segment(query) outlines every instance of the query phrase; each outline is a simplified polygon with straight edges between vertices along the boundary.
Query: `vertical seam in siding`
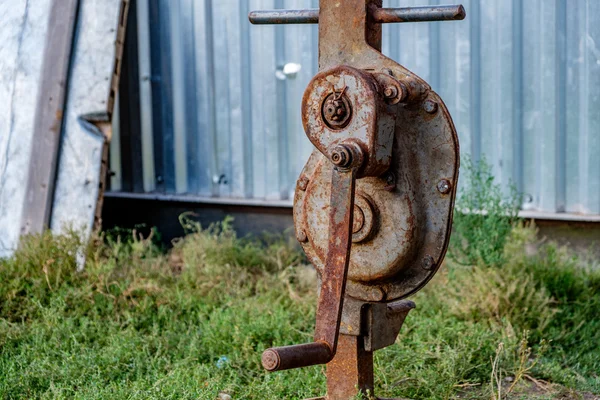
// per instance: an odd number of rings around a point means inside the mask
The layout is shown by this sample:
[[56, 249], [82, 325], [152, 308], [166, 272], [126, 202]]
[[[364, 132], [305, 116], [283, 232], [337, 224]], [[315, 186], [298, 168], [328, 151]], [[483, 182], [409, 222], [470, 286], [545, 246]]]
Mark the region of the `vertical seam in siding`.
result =
[[243, 64], [242, 71], [242, 93], [243, 99], [242, 103], [244, 150], [244, 191], [245, 197], [250, 198], [253, 196], [253, 179], [252, 156], [252, 138], [253, 134], [252, 130], [253, 120], [252, 114], [251, 91], [252, 87], [251, 82], [251, 64], [249, 23], [244, 19], [249, 12], [248, 0], [240, 0], [241, 46]]
[[481, 33], [480, 16], [480, 0], [472, 0], [471, 15], [469, 19], [470, 27], [470, 32], [471, 54], [470, 60], [471, 80], [470, 86], [471, 98], [471, 114], [470, 118], [471, 126], [471, 157], [474, 162], [478, 162], [480, 158], [481, 148], [481, 63], [481, 56], [480, 37]]
[[524, 187], [523, 182], [524, 160], [523, 119], [523, 52], [523, 19], [522, 0], [513, 0], [512, 5], [512, 21], [513, 33], [512, 37], [513, 51], [513, 147], [514, 156], [513, 167], [513, 177], [515, 181], [515, 185], [519, 193], [523, 193]]
[[556, 101], [556, 108], [555, 112], [556, 120], [556, 145], [555, 149], [556, 153], [556, 212], [566, 212], [566, 109], [566, 70], [565, 66], [566, 58], [566, 17], [567, 9], [565, 0], [556, 0], [556, 29], [555, 33], [556, 57], [556, 74], [555, 79]]

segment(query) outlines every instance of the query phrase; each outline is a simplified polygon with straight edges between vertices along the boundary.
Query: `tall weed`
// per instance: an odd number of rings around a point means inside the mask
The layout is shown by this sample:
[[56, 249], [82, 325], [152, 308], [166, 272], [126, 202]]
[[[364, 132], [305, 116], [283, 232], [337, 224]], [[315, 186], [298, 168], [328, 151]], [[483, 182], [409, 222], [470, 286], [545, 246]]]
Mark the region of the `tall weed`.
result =
[[465, 265], [474, 265], [497, 266], [502, 265], [504, 261], [504, 248], [517, 217], [520, 202], [520, 198], [515, 189], [511, 188], [508, 194], [504, 194], [500, 185], [496, 184], [489, 165], [484, 158], [476, 164], [471, 159], [467, 159], [462, 162], [467, 184], [459, 194], [456, 203], [449, 256], [457, 263]]

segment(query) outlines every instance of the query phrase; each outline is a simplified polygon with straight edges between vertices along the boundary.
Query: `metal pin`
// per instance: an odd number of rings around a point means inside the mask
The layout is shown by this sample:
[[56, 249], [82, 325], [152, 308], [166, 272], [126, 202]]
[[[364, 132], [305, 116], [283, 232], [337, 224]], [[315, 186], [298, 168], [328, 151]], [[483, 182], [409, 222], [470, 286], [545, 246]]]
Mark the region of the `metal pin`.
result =
[[[370, 11], [370, 15], [376, 23], [430, 22], [434, 21], [457, 20], [463, 20], [466, 16], [466, 11], [462, 5], [450, 5], [446, 6], [430, 6], [416, 7], [394, 8], [379, 8], [373, 7]], [[314, 24], [319, 22], [319, 9], [306, 9], [304, 10], [268, 10], [254, 11], [249, 14], [249, 19], [252, 24]]]

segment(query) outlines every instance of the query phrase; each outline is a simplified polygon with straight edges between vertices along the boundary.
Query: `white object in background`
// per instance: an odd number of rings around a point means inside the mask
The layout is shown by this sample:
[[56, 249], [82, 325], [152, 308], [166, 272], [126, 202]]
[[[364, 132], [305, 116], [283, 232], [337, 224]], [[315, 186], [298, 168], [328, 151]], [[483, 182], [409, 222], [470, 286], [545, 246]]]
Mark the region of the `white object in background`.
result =
[[277, 68], [275, 75], [276, 75], [277, 79], [281, 80], [285, 80], [289, 78], [295, 78], [298, 73], [301, 69], [302, 68], [301, 64], [293, 63], [286, 63], [283, 67]]

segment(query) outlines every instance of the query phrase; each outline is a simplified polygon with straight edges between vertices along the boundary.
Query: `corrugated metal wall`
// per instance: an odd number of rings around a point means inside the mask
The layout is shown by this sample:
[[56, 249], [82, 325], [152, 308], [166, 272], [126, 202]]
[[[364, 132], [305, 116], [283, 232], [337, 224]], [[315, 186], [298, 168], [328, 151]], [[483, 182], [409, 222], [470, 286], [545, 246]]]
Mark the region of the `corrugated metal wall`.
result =
[[[197, 198], [243, 199], [279, 202], [291, 199], [295, 181], [312, 148], [301, 129], [300, 101], [307, 83], [317, 70], [317, 26], [250, 26], [246, 14], [253, 9], [286, 8], [317, 8], [318, 0], [137, 0], [140, 98], [141, 160], [131, 168], [142, 170], [142, 174], [123, 174], [123, 160], [130, 160], [117, 139], [113, 144], [113, 191], [184, 194]], [[600, 0], [463, 0], [467, 13], [466, 21], [385, 25], [383, 52], [426, 79], [446, 102], [459, 132], [462, 154], [477, 159], [484, 155], [493, 166], [495, 177], [506, 186], [512, 183], [525, 194], [524, 210], [596, 216], [600, 214]], [[389, 0], [383, 6], [394, 7], [428, 4], [426, 0]], [[286, 63], [298, 63], [302, 68], [296, 75], [286, 76], [281, 71]], [[129, 182], [124, 176], [140, 176], [141, 182]]]

